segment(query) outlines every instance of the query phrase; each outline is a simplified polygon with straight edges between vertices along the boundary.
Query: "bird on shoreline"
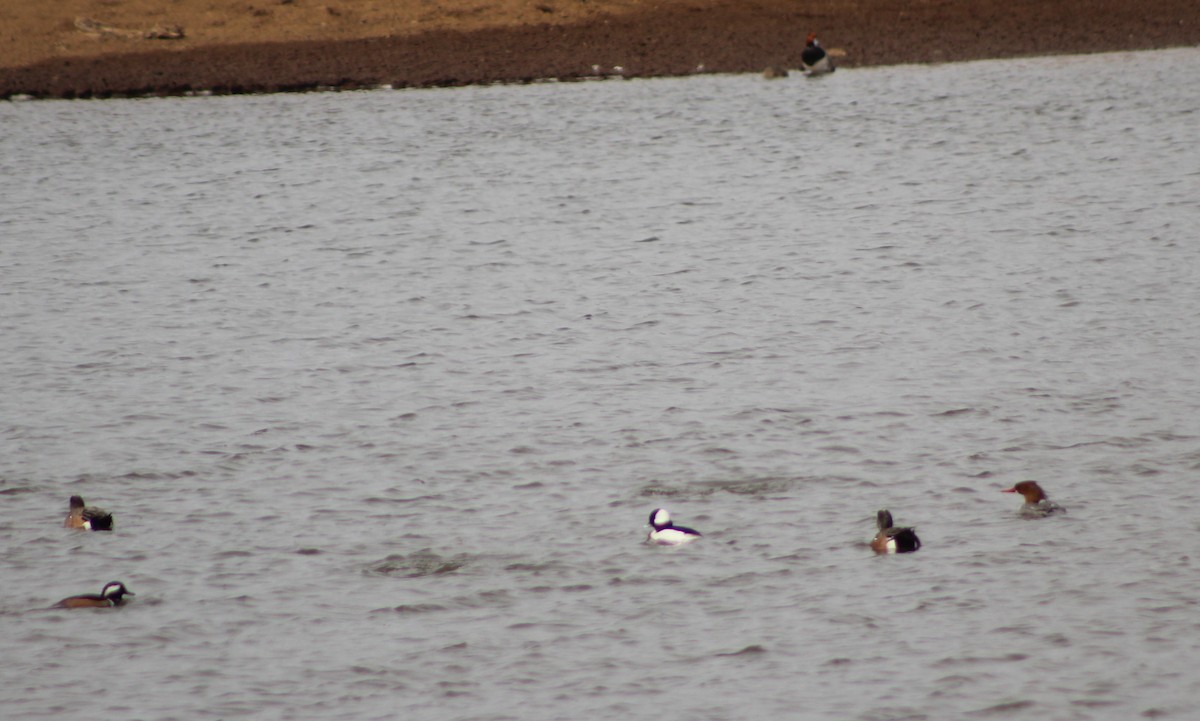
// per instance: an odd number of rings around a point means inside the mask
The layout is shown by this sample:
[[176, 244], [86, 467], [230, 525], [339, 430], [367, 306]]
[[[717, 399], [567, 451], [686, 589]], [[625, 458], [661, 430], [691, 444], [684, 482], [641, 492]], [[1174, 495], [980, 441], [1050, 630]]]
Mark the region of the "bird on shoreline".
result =
[[1038, 518], [1057, 513], [1065, 513], [1065, 508], [1049, 500], [1044, 491], [1036, 481], [1028, 480], [1016, 483], [1012, 488], [1001, 490], [1005, 493], [1020, 493], [1024, 498], [1024, 503], [1019, 512], [1023, 517], [1032, 518]]
[[900, 553], [915, 552], [921, 547], [921, 543], [912, 527], [894, 527], [891, 512], [884, 509], [877, 512], [877, 523], [879, 531], [871, 542], [871, 548], [880, 554], [889, 553]]
[[698, 531], [686, 527], [674, 525], [668, 511], [662, 508], [657, 508], [650, 515], [649, 522], [652, 527], [646, 541], [662, 545], [679, 545], [699, 539], [701, 535]]
[[806, 40], [806, 45], [801, 54], [802, 69], [805, 75], [812, 77], [834, 72], [836, 69], [827, 53], [820, 45], [815, 33], [809, 33]]
[[58, 602], [53, 608], [104, 608], [121, 606], [125, 603], [124, 595], [137, 595], [128, 590], [122, 582], [113, 581], [106, 584], [100, 594], [86, 594], [69, 597]]
[[81, 496], [73, 495], [69, 501], [69, 513], [63, 523], [64, 527], [88, 530], [113, 530], [113, 525], [112, 515], [104, 509], [86, 506]]

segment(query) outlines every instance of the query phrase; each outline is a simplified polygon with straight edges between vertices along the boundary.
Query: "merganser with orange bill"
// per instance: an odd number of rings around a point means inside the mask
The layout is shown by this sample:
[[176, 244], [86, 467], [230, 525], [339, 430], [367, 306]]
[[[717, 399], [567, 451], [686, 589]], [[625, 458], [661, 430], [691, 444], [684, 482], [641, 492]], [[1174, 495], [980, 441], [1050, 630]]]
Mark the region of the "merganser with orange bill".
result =
[[661, 545], [681, 545], [699, 539], [702, 535], [697, 531], [690, 528], [675, 525], [672, 521], [669, 513], [666, 509], [658, 508], [651, 513], [649, 520], [652, 530], [647, 537], [647, 541]]
[[921, 547], [921, 543], [912, 527], [897, 527], [893, 525], [893, 518], [889, 511], [884, 509], [877, 512], [877, 523], [879, 531], [870, 544], [873, 550], [880, 554], [889, 553], [902, 553], [915, 552]]
[[1022, 495], [1025, 501], [1020, 510], [1022, 516], [1033, 518], [1042, 517], [1056, 513], [1065, 513], [1065, 509], [1048, 499], [1044, 491], [1036, 481], [1028, 480], [1017, 483], [1011, 488], [1001, 491], [1007, 493], [1018, 493]]
[[801, 54], [802, 69], [805, 74], [811, 77], [834, 72], [835, 68], [830, 58], [817, 39], [815, 33], [810, 33], [806, 40], [806, 45]]

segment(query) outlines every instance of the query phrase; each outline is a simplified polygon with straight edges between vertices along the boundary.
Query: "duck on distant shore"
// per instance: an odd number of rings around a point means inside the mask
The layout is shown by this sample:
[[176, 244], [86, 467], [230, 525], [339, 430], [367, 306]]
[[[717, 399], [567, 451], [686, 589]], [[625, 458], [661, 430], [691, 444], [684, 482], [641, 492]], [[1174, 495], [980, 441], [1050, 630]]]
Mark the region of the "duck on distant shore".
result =
[[1011, 488], [1001, 491], [1007, 493], [1020, 493], [1024, 498], [1024, 503], [1020, 510], [1020, 514], [1025, 517], [1034, 518], [1042, 517], [1056, 513], [1065, 513], [1065, 508], [1049, 500], [1044, 491], [1036, 481], [1028, 480], [1017, 483]]
[[915, 552], [921, 547], [921, 543], [912, 527], [894, 527], [891, 512], [884, 509], [877, 512], [878, 533], [870, 543], [872, 549], [881, 554], [886, 553], [900, 553]]
[[106, 584], [100, 594], [86, 594], [69, 597], [62, 600], [55, 604], [54, 608], [100, 608], [115, 607], [123, 605], [125, 595], [136, 595], [125, 587], [121, 582], [114, 581]]
[[646, 541], [662, 545], [679, 545], [699, 539], [702, 535], [697, 531], [690, 528], [675, 525], [672, 521], [669, 513], [666, 509], [657, 508], [650, 515], [649, 522], [652, 527]]
[[64, 527], [88, 530], [113, 530], [113, 525], [112, 515], [104, 509], [86, 506], [81, 496], [73, 495], [69, 501], [69, 513], [64, 522]]
[[836, 69], [827, 53], [820, 45], [815, 33], [809, 33], [806, 40], [806, 45], [801, 54], [802, 69], [805, 75], [812, 77], [834, 72]]

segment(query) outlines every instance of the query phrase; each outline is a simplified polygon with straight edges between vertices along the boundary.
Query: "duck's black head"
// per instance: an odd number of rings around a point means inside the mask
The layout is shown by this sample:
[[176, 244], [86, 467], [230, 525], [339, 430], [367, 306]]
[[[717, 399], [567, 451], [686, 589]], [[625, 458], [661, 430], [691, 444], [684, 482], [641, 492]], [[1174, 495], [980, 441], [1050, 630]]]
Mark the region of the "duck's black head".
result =
[[128, 595], [132, 596], [136, 594], [126, 588], [123, 583], [114, 581], [106, 584], [103, 589], [101, 595], [104, 598], [112, 601], [114, 605], [120, 605], [124, 595]]

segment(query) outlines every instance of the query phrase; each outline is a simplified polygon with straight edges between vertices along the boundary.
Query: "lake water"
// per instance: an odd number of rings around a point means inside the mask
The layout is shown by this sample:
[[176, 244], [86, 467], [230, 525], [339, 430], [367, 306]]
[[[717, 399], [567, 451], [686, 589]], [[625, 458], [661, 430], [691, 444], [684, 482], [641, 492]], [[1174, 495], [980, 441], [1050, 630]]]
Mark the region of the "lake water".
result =
[[[1192, 559], [1200, 532], [1200, 49], [841, 71], [821, 80], [745, 76], [275, 96], [0, 103], [0, 578], [0, 701], [6, 718], [559, 720], [656, 719], [1195, 719], [1200, 711], [1200, 557]], [[881, 507], [921, 533], [920, 553], [877, 558], [866, 545]], [[645, 546], [646, 518], [659, 505], [706, 537], [682, 549]], [[122, 610], [45, 611], [62, 596], [98, 591], [119, 579], [138, 595]], [[1068, 515], [1024, 521], [1004, 487], [1037, 478]], [[87, 533], [60, 528], [70, 494], [115, 512], [115, 533]]]

